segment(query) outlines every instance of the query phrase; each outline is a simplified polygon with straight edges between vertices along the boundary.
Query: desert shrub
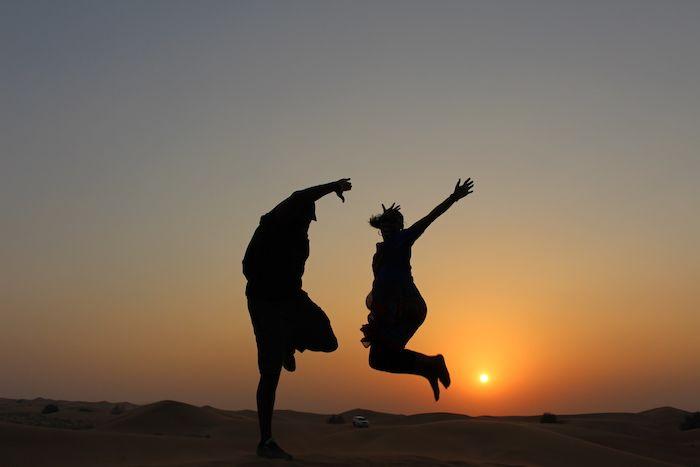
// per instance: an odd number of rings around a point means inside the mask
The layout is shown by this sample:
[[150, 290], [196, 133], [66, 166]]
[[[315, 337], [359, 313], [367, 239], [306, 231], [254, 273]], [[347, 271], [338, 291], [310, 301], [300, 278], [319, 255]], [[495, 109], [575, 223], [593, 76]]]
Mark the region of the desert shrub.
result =
[[54, 413], [59, 411], [59, 407], [57, 405], [53, 404], [48, 404], [43, 408], [41, 413], [44, 414], [49, 414]]
[[686, 415], [684, 421], [681, 423], [680, 428], [682, 430], [687, 430], [696, 429], [700, 428], [700, 412], [697, 412]]
[[115, 404], [111, 410], [110, 413], [113, 415], [117, 415], [121, 414], [125, 412], [125, 410], [123, 406], [119, 404]]
[[77, 409], [81, 412], [93, 412], [94, 410], [90, 408], [85, 407], [81, 407]]
[[341, 415], [333, 414], [327, 419], [327, 423], [332, 424], [341, 424], [345, 423], [345, 418]]
[[545, 413], [541, 416], [540, 421], [540, 423], [558, 423], [558, 421], [556, 415], [551, 413]]

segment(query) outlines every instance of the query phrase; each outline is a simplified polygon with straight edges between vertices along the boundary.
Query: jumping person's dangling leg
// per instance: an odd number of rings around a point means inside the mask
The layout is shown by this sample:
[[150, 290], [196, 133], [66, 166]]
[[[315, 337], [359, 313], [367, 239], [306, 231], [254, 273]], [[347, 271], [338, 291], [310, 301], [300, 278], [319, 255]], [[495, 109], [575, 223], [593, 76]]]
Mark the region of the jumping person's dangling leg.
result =
[[403, 374], [412, 374], [421, 376], [427, 379], [433, 391], [435, 401], [439, 400], [440, 392], [438, 381], [440, 381], [446, 389], [450, 384], [450, 378], [442, 355], [433, 356], [429, 356], [407, 349], [395, 349], [377, 344], [373, 344], [370, 349], [369, 358], [369, 365], [374, 369], [387, 372]]
[[370, 367], [377, 370], [395, 373], [412, 374], [422, 376], [428, 380], [434, 395], [435, 401], [439, 400], [440, 392], [438, 381], [446, 388], [450, 386], [450, 377], [443, 356], [439, 354], [435, 356], [429, 356], [405, 348], [405, 346], [424, 322], [427, 312], [427, 306], [418, 291], [411, 301], [405, 301], [401, 304], [399, 322], [391, 331], [392, 338], [388, 342], [377, 342], [372, 344], [370, 349], [369, 360]]
[[293, 324], [294, 343], [296, 350], [302, 351], [307, 350], [318, 352], [331, 353], [338, 349], [338, 342], [333, 330], [329, 319], [323, 309], [311, 300], [306, 293], [302, 293], [298, 300], [294, 325]]

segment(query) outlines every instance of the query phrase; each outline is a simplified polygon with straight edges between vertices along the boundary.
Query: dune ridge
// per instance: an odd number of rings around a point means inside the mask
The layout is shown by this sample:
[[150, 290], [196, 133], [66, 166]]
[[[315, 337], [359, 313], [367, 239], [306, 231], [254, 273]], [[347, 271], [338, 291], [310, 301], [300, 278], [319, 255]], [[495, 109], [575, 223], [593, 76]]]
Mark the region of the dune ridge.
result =
[[[676, 426], [688, 412], [670, 407], [661, 407], [637, 413], [576, 414], [559, 416], [561, 423], [541, 424], [538, 417], [470, 417], [462, 414], [432, 413], [409, 415], [389, 414], [356, 408], [342, 413], [345, 424], [327, 424], [328, 415], [282, 410], [275, 413], [276, 439], [297, 456], [297, 460], [282, 465], [338, 466], [350, 465], [461, 466], [631, 466], [700, 466], [700, 430], [680, 431]], [[114, 403], [55, 401], [44, 399], [22, 400], [0, 399], [0, 465], [17, 466], [97, 467], [102, 466], [168, 466], [281, 465], [256, 458], [253, 451], [257, 440], [257, 416], [252, 410], [224, 410], [208, 406], [200, 407], [168, 400], [140, 406], [124, 403], [125, 413], [111, 414]], [[348, 421], [359, 413], [370, 419], [370, 429], [354, 429]], [[56, 413], [41, 416], [40, 409], [51, 402], [60, 408]]]

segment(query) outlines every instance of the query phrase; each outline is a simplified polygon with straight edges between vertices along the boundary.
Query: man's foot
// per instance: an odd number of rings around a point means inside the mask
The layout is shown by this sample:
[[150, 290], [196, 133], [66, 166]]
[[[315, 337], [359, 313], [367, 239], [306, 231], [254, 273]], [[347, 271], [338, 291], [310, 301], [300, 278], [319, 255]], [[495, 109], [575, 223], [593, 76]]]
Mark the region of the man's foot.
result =
[[445, 361], [443, 355], [439, 354], [437, 357], [437, 375], [440, 382], [446, 388], [450, 387], [451, 381], [449, 372], [446, 366]]
[[291, 353], [286, 356], [283, 362], [283, 366], [286, 370], [290, 372], [294, 372], [296, 368], [296, 364], [294, 355], [294, 351], [291, 352]]
[[293, 457], [282, 449], [272, 438], [271, 438], [266, 441], [259, 444], [256, 451], [257, 456], [270, 459], [276, 459], [293, 460]]

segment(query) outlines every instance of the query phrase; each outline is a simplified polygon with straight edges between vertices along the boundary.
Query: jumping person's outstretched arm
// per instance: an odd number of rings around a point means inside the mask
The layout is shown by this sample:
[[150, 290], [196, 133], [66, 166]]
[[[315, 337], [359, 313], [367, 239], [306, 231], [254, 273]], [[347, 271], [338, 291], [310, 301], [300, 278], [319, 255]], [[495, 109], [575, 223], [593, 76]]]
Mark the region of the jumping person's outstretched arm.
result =
[[474, 182], [469, 178], [462, 184], [460, 178], [454, 188], [453, 193], [431, 211], [424, 217], [416, 222], [410, 227], [406, 229], [413, 240], [417, 239], [427, 228], [431, 223], [444, 213], [457, 201], [465, 197], [473, 192]]
[[287, 198], [281, 202], [271, 211], [266, 215], [278, 222], [295, 222], [300, 217], [306, 217], [311, 213], [312, 219], [315, 220], [314, 208], [314, 204], [317, 200], [330, 193], [335, 192], [340, 199], [344, 202], [343, 192], [350, 190], [352, 186], [349, 178], [344, 178], [337, 181], [296, 191]]
[[314, 202], [326, 195], [334, 192], [344, 203], [345, 199], [342, 192], [351, 190], [352, 186], [350, 182], [350, 178], [344, 178], [337, 181], [308, 188], [296, 191], [292, 195], [292, 197], [297, 199], [301, 202]]

